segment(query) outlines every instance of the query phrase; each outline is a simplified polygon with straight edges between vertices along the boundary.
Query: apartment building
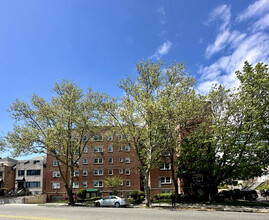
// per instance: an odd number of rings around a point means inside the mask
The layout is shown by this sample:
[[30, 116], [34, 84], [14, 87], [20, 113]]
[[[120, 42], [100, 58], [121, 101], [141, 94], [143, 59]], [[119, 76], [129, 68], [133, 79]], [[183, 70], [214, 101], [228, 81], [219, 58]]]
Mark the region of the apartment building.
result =
[[[121, 186], [117, 189], [120, 197], [128, 197], [128, 195], [131, 191], [140, 189], [140, 176], [138, 168], [138, 161], [134, 150], [129, 145], [121, 143], [122, 135], [114, 135], [103, 133], [104, 134], [94, 136], [88, 146], [83, 149], [83, 153], [76, 167], [74, 174], [73, 192], [75, 193], [80, 189], [84, 188], [89, 192], [91, 197], [100, 196], [104, 197], [108, 195], [112, 192], [112, 188], [105, 186], [104, 179], [108, 177], [119, 176], [122, 180]], [[64, 184], [62, 180], [57, 166], [57, 162], [53, 156], [47, 155], [47, 173], [45, 185], [46, 185], [46, 193], [48, 197], [48, 201], [55, 201], [60, 200], [67, 196]]]
[[44, 190], [44, 181], [46, 174], [46, 166], [45, 161], [46, 163], [46, 157], [42, 156], [40, 156], [29, 160], [25, 160], [19, 161], [15, 167], [16, 167], [15, 189], [17, 192], [22, 191], [24, 191], [27, 195], [31, 194], [32, 195], [38, 195], [43, 194]]
[[19, 162], [16, 160], [12, 159], [8, 157], [6, 158], [0, 159], [0, 188], [4, 188], [8, 191], [13, 190], [15, 186], [15, 171], [14, 166]]

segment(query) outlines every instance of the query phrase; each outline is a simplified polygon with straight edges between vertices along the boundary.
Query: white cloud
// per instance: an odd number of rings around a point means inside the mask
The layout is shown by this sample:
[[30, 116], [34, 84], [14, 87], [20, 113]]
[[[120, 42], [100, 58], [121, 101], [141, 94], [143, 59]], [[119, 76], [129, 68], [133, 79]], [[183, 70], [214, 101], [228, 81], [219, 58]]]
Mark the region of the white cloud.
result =
[[161, 19], [160, 21], [161, 25], [163, 25], [167, 22], [165, 21], [166, 13], [163, 6], [157, 9], [157, 13], [160, 15]]
[[240, 22], [244, 20], [248, 19], [252, 17], [259, 16], [266, 12], [267, 11], [269, 11], [269, 0], [259, 0], [248, 6], [248, 8], [242, 12], [242, 13], [238, 15], [237, 20], [238, 21]]
[[253, 27], [253, 32], [262, 31], [266, 29], [269, 29], [269, 13], [267, 13], [267, 14], [254, 23], [252, 29]]
[[162, 56], [168, 54], [169, 51], [172, 45], [172, 43], [168, 40], [166, 41], [159, 47], [158, 48], [155, 53], [151, 56], [150, 55], [150, 59], [155, 58], [159, 59]]
[[[246, 60], [250, 63], [254, 65], [258, 62], [262, 62], [269, 63], [269, 33], [264, 31], [269, 25], [269, 13], [263, 15], [261, 14], [257, 21], [250, 21], [249, 27], [244, 34], [238, 30], [231, 30], [230, 20], [228, 11], [227, 6], [221, 6], [211, 12], [209, 20], [211, 22], [220, 15], [222, 21], [217, 28], [218, 32], [217, 36], [214, 42], [206, 47], [206, 58], [210, 58], [214, 54], [226, 48], [227, 50], [224, 51], [225, 55], [218, 58], [212, 63], [206, 66], [201, 66], [199, 72], [201, 74], [200, 78], [200, 82], [197, 87], [198, 91], [205, 94], [209, 91], [212, 84], [217, 82], [224, 85], [228, 88], [238, 87], [239, 82], [235, 74], [235, 70], [241, 70]], [[248, 10], [250, 7], [243, 13], [245, 17], [250, 16]], [[257, 11], [262, 10], [257, 8], [260, 8], [256, 6]], [[260, 1], [260, 3], [264, 1]]]

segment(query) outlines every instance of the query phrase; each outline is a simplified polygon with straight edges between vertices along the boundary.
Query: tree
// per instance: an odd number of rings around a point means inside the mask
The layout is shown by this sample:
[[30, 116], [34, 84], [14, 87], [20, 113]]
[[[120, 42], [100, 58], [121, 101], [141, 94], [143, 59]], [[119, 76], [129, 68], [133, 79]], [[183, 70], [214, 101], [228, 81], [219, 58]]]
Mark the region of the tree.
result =
[[64, 80], [60, 84], [56, 83], [53, 90], [56, 94], [49, 102], [35, 94], [32, 96], [30, 105], [23, 101], [17, 100], [11, 105], [9, 110], [12, 114], [15, 124], [13, 130], [6, 135], [5, 140], [14, 151], [15, 156], [23, 154], [40, 153], [46, 153], [53, 156], [58, 162], [58, 167], [68, 195], [69, 204], [72, 205], [74, 204], [72, 189], [73, 185], [74, 171], [78, 162], [81, 157], [84, 148], [90, 140], [93, 135], [99, 133], [100, 118], [97, 109], [99, 105], [98, 94], [90, 89], [85, 95], [77, 85]]
[[[140, 174], [143, 178], [144, 191], [147, 205], [151, 207], [150, 194], [149, 174], [152, 168], [158, 167], [167, 152], [177, 146], [179, 138], [178, 135], [182, 130], [180, 125], [185, 123], [190, 120], [190, 115], [187, 110], [191, 108], [190, 102], [193, 108], [195, 94], [194, 85], [194, 79], [189, 77], [183, 64], [179, 63], [172, 63], [166, 68], [160, 60], [157, 64], [151, 61], [141, 61], [136, 67], [138, 74], [136, 81], [134, 81], [129, 77], [123, 80], [119, 83], [119, 87], [125, 92], [119, 104], [107, 97], [103, 97], [106, 103], [105, 110], [108, 115], [108, 121], [122, 133], [125, 141], [134, 148], [139, 162], [139, 166]], [[175, 176], [174, 181], [177, 188], [177, 180]], [[194, 113], [196, 108], [192, 109]], [[192, 101], [188, 101], [192, 98]]]
[[234, 91], [227, 90], [222, 86], [215, 86], [211, 91], [208, 97], [210, 101], [211, 110], [204, 119], [203, 122], [193, 127], [189, 135], [182, 140], [181, 149], [178, 166], [179, 176], [183, 177], [192, 172], [198, 173], [202, 173], [210, 194], [214, 200], [218, 184], [230, 183], [238, 179], [243, 179], [261, 175], [265, 171], [269, 164], [268, 127], [268, 100], [269, 90], [267, 65], [260, 63], [253, 67], [246, 62], [242, 72], [238, 71], [236, 73], [241, 83], [238, 89]]
[[105, 182], [106, 187], [112, 188], [112, 193], [113, 195], [117, 195], [118, 191], [117, 192], [118, 187], [120, 187], [122, 183], [122, 178], [118, 176], [114, 176], [112, 177], [108, 177], [104, 179], [104, 184]]

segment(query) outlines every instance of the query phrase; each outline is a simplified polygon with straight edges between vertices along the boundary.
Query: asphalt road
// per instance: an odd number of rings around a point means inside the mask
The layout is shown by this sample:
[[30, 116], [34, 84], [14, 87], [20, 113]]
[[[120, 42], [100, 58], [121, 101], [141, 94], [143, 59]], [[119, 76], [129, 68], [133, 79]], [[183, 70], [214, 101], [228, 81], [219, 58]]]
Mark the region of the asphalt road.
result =
[[155, 209], [137, 208], [107, 208], [85, 207], [52, 206], [31, 205], [19, 204], [7, 204], [5, 205], [0, 205], [0, 220], [20, 220], [24, 219], [49, 220], [78, 220], [91, 219], [95, 220], [104, 219], [109, 219], [113, 220], [116, 219], [133, 220], [131, 219], [148, 220], [146, 219], [153, 220], [183, 219], [208, 220], [223, 220], [221, 219], [230, 220], [237, 219], [252, 220], [260, 219], [265, 220], [269, 219], [269, 213], [256, 213], [234, 212], [205, 211], [178, 210], [166, 209], [161, 209], [153, 208]]

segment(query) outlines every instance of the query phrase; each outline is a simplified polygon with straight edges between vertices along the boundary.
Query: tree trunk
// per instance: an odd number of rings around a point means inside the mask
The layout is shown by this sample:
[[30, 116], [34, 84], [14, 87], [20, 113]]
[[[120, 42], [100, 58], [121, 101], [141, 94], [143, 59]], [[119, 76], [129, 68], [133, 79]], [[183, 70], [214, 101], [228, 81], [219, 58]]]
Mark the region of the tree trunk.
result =
[[71, 188], [67, 186], [66, 187], [68, 198], [68, 205], [69, 205], [73, 206], [75, 202], [74, 201], [73, 195], [72, 188]]
[[172, 152], [170, 156], [171, 166], [171, 171], [174, 187], [175, 189], [176, 201], [179, 201], [178, 186], [177, 175], [175, 175], [174, 162], [174, 157], [173, 153], [174, 155], [173, 149]]
[[149, 178], [149, 170], [147, 170], [145, 174], [144, 185], [146, 202], [147, 207], [151, 207], [152, 206], [150, 197], [150, 193]]

